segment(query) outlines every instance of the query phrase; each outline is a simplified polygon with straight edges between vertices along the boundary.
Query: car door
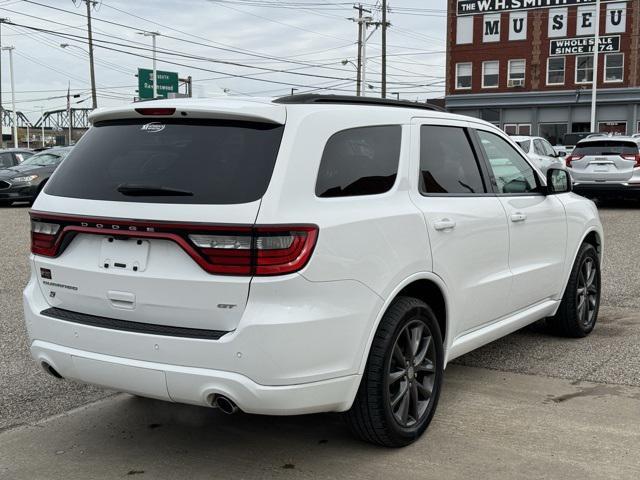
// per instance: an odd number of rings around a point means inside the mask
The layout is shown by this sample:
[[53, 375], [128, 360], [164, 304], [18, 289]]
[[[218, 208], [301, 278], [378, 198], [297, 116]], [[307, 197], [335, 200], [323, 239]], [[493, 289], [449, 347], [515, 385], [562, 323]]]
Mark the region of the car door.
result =
[[511, 285], [511, 275], [508, 264], [508, 226], [503, 207], [495, 194], [489, 191], [488, 174], [485, 164], [478, 158], [478, 147], [469, 131], [467, 122], [437, 120], [437, 124], [425, 119], [415, 119], [412, 126], [412, 199], [422, 212], [427, 226], [433, 262], [433, 271], [447, 284], [450, 294], [451, 318], [455, 318], [456, 331], [450, 332], [454, 337], [496, 320], [508, 313], [507, 300]]
[[562, 289], [564, 260], [566, 254], [567, 228], [566, 215], [562, 202], [554, 195], [548, 196], [544, 194], [541, 179], [525, 158], [505, 137], [497, 132], [478, 128], [476, 133], [491, 175], [492, 187], [504, 209], [508, 219], [509, 231], [509, 265], [513, 278], [511, 293], [509, 297], [509, 307], [511, 311], [516, 311], [550, 298], [555, 297]]
[[16, 164], [15, 163], [13, 156], [10, 152], [4, 152], [0, 153], [0, 168], [7, 168], [12, 167]]

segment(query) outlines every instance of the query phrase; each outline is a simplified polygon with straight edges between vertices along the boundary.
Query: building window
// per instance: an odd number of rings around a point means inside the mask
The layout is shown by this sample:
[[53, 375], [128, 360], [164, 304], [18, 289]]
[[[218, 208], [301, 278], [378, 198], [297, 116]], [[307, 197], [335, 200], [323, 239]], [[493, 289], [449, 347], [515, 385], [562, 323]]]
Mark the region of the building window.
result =
[[500, 30], [501, 14], [490, 14], [483, 16], [483, 42], [487, 43], [492, 42], [500, 42]]
[[497, 88], [499, 85], [499, 61], [487, 61], [483, 62], [482, 81], [482, 88]]
[[456, 44], [469, 44], [473, 43], [474, 23], [474, 16], [465, 16], [463, 17], [458, 17], [457, 19], [456, 40]]
[[520, 86], [524, 86], [525, 78], [526, 61], [523, 59], [519, 60], [509, 60], [508, 67], [508, 86], [511, 87]]
[[456, 89], [471, 89], [472, 83], [472, 63], [460, 63], [456, 64]]
[[531, 135], [531, 124], [504, 124], [503, 130], [504, 130], [506, 134], [510, 135], [529, 136]]
[[626, 22], [627, 14], [626, 10], [627, 8], [626, 3], [616, 3], [607, 5], [606, 24], [606, 33], [624, 33], [626, 30]]
[[623, 82], [624, 58], [624, 54], [620, 53], [616, 53], [614, 54], [609, 54], [605, 55], [605, 77], [604, 81], [612, 83], [617, 82]]
[[590, 56], [576, 56], [576, 76], [575, 83], [580, 84], [588, 83], [592, 83], [593, 79], [593, 56], [589, 55]]
[[509, 40], [512, 41], [522, 40], [526, 40], [527, 36], [527, 25], [528, 11], [522, 12], [516, 12], [510, 13], [509, 22]]
[[547, 124], [539, 124], [539, 136], [544, 138], [548, 141], [553, 145], [562, 145], [564, 135], [568, 133], [568, 125], [565, 123], [551, 123]]
[[565, 82], [565, 57], [551, 57], [548, 59], [547, 70], [547, 85], [563, 85]]
[[598, 132], [609, 133], [615, 135], [626, 135], [627, 125], [626, 121], [613, 121], [609, 122], [598, 122]]

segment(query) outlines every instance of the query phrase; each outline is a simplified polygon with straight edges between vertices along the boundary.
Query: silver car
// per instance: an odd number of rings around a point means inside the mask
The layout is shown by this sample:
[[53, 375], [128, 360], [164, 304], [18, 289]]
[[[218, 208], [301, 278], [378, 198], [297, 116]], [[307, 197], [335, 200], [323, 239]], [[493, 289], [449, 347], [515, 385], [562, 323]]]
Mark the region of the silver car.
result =
[[592, 136], [579, 142], [571, 154], [566, 159], [566, 165], [570, 172], [574, 182], [574, 188], [576, 192], [589, 196], [621, 195], [640, 194], [640, 137], [614, 136]]
[[524, 136], [512, 136], [511, 138], [517, 143], [524, 152], [542, 172], [546, 175], [546, 171], [550, 168], [564, 168], [564, 163], [561, 159], [564, 155], [557, 153], [548, 141], [542, 137]]

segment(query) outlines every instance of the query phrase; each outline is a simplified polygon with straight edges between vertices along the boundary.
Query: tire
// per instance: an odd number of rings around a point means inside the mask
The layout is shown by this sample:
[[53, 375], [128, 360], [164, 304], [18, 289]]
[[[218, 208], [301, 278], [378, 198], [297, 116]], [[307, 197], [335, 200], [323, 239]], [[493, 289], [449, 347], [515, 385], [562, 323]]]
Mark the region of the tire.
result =
[[580, 338], [587, 336], [594, 329], [599, 311], [601, 283], [600, 272], [600, 262], [595, 246], [585, 243], [580, 248], [570, 275], [564, 295], [556, 315], [547, 319], [547, 323], [553, 332], [567, 337]]
[[444, 355], [440, 329], [434, 313], [426, 303], [413, 297], [397, 297], [384, 315], [373, 340], [365, 371], [352, 407], [346, 414], [347, 422], [353, 434], [364, 441], [388, 447], [400, 447], [408, 445], [418, 439], [428, 426], [435, 412], [442, 384]]
[[8, 207], [12, 205], [12, 201], [0, 200], [0, 207]]

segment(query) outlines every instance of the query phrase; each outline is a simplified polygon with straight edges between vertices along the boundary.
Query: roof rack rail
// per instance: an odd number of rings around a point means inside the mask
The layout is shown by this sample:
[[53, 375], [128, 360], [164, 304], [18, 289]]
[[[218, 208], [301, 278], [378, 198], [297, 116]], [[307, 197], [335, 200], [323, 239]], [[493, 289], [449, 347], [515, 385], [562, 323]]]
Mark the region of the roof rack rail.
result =
[[426, 103], [422, 103], [400, 100], [344, 95], [305, 94], [298, 94], [280, 97], [273, 100], [274, 103], [289, 104], [337, 104], [387, 106], [394, 107], [413, 108], [444, 112], [446, 110], [436, 105]]

